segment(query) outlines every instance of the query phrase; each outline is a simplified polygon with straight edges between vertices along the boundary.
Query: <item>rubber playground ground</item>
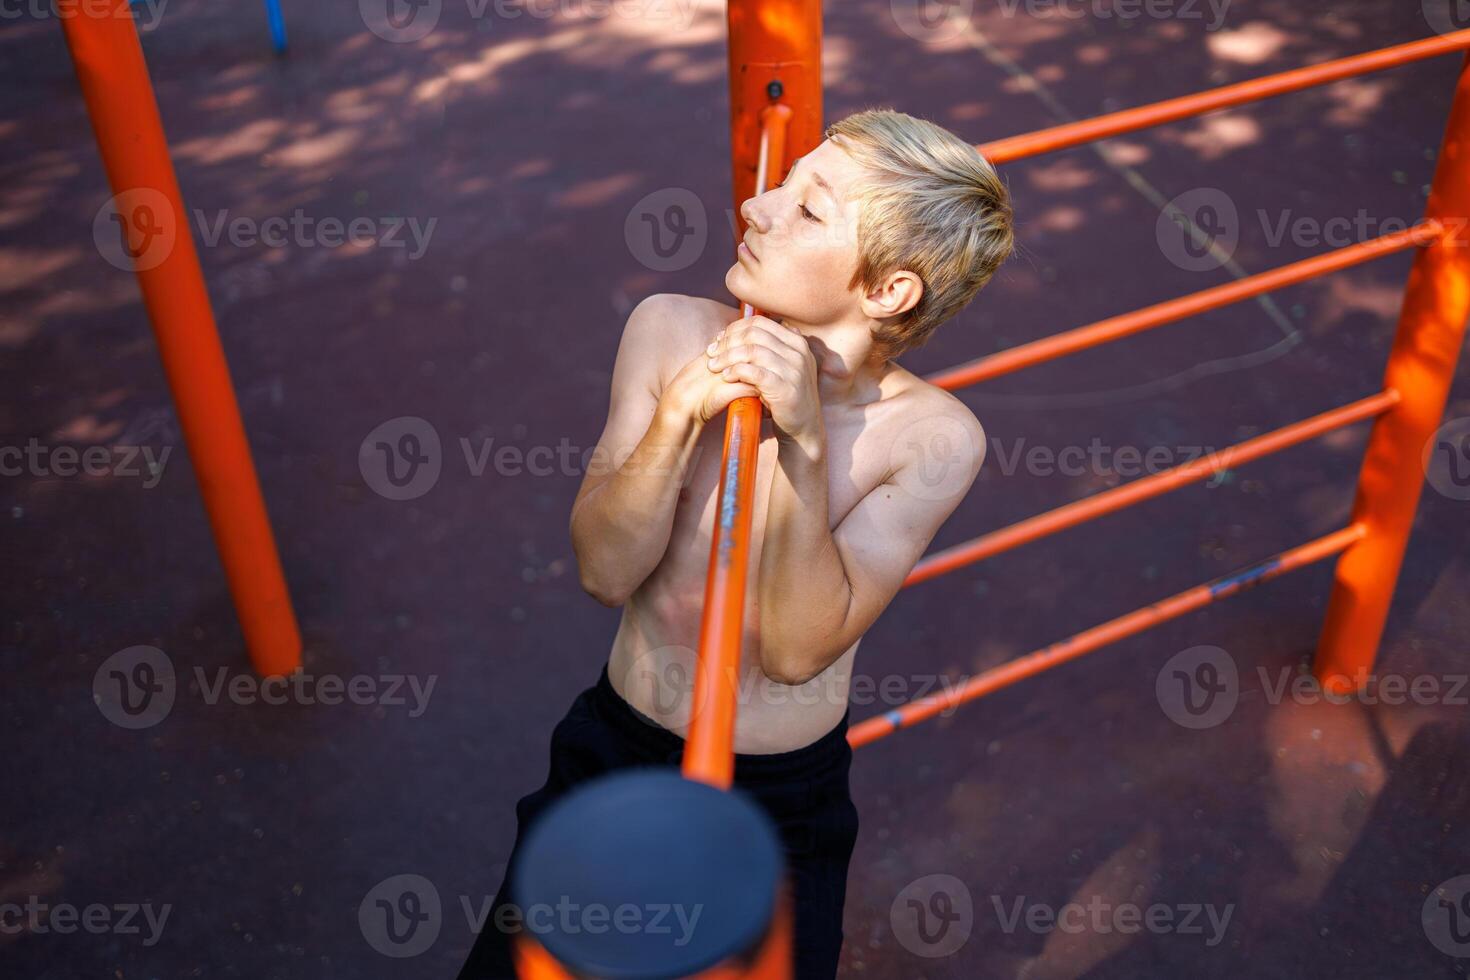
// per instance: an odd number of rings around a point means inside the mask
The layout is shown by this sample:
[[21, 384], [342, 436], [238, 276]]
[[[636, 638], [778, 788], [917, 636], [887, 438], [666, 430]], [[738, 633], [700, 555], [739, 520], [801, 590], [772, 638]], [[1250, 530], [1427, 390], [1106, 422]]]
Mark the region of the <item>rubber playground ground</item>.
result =
[[[250, 668], [135, 279], [109, 250], [107, 186], [56, 15], [13, 4], [0, 25], [0, 353], [1, 688], [0, 903], [42, 910], [0, 914], [0, 974], [12, 977], [452, 977], [472, 945], [474, 913], [494, 895], [515, 830], [514, 803], [545, 778], [549, 731], [604, 664], [619, 617], [581, 591], [567, 530], [570, 507], [605, 417], [612, 361], [627, 312], [649, 293], [719, 297], [731, 256], [724, 6], [705, 0], [488, 6], [446, 0], [426, 37], [385, 39], [363, 5], [287, 3], [288, 52], [275, 55], [259, 3], [140, 4], [145, 51], [304, 639], [304, 679], [287, 689], [261, 687]], [[1470, 486], [1441, 476], [1426, 486], [1369, 694], [1331, 705], [1300, 682], [1321, 628], [1332, 562], [1288, 575], [858, 751], [851, 776], [862, 827], [849, 878], [841, 975], [880, 978], [1413, 978], [1470, 974], [1470, 906], [1436, 920], [1429, 890], [1470, 872]], [[1443, 57], [1171, 125], [1000, 167], [1014, 197], [1021, 249], [969, 308], [902, 363], [919, 374], [1407, 226], [1421, 216], [1461, 58]], [[1378, 391], [1412, 256], [1403, 252], [962, 392], [990, 439], [985, 470], [931, 547], [936, 549]], [[973, 4], [960, 31], [922, 31], [900, 1], [828, 4], [823, 28], [827, 118], [882, 104], [933, 120], [977, 143], [1435, 34], [1437, 21], [1415, 2], [1173, 4], [1171, 14], [1125, 14], [1126, 5]], [[1367, 423], [902, 592], [861, 643], [853, 723], [1339, 526], [1349, 517]], [[433, 942], [411, 959], [390, 957], [359, 913], [382, 883], [403, 874], [428, 880], [439, 900]], [[1200, 270], [1161, 245], [1160, 207], [1191, 192], [1218, 195], [1232, 206], [1231, 264]], [[135, 726], [107, 707], [105, 663], [140, 645], [161, 650], [176, 679], [166, 715]], [[934, 876], [957, 880], [969, 914], [944, 954], [895, 925], [894, 908]], [[407, 495], [364, 462], [363, 445], [408, 417], [424, 421], [435, 475]], [[1235, 672], [1235, 697], [1202, 722], [1170, 697], [1167, 664], [1203, 646]], [[649, 238], [639, 217], [678, 202], [691, 224], [672, 254]], [[1470, 417], [1470, 372], [1462, 367], [1444, 421]]]

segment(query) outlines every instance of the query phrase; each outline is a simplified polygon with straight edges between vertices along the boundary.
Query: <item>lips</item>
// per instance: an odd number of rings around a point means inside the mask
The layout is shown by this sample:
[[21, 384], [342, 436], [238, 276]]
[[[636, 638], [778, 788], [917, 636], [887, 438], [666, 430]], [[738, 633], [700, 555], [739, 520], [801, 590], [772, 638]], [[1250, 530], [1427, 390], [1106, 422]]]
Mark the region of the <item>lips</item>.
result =
[[742, 240], [738, 248], [742, 252], [754, 261], [759, 262], [758, 258], [748, 244]]

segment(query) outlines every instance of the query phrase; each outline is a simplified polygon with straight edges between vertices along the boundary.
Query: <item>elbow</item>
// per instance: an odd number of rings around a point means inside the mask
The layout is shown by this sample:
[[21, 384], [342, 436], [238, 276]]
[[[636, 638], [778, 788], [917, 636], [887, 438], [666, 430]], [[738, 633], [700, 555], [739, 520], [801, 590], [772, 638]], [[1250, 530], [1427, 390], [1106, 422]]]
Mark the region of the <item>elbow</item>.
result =
[[814, 678], [817, 674], [794, 671], [774, 670], [763, 668], [763, 674], [768, 680], [781, 685], [795, 687], [805, 684]]
[[577, 561], [579, 582], [583, 590], [601, 604], [610, 608], [620, 606], [629, 598], [631, 591], [608, 581], [606, 576], [599, 574], [596, 564], [580, 547], [576, 531], [574, 510], [572, 529], [573, 551]]
[[786, 686], [800, 686], [815, 678], [821, 671], [809, 671], [797, 664], [773, 659], [762, 658], [761, 667], [763, 675], [772, 682]]
[[624, 604], [629, 597], [629, 592], [624, 589], [611, 587], [608, 583], [599, 582], [584, 573], [580, 578], [582, 589], [604, 606], [611, 608], [615, 608]]
[[626, 601], [627, 596], [621, 596], [614, 594], [601, 593], [589, 591], [589, 594], [602, 605], [608, 608], [617, 608], [622, 606]]
[[621, 606], [628, 596], [626, 592], [617, 587], [604, 576], [598, 573], [596, 563], [583, 554], [577, 543], [574, 530], [573, 537], [573, 550], [576, 557], [579, 583], [583, 591], [603, 605], [609, 607]]

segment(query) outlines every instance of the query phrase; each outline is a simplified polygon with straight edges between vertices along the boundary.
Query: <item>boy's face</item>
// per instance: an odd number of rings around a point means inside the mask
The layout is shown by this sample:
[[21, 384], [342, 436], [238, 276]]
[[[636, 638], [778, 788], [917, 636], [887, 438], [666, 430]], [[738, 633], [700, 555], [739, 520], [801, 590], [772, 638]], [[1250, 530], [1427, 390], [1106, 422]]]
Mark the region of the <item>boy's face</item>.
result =
[[802, 323], [825, 324], [852, 317], [860, 307], [861, 287], [848, 288], [858, 263], [857, 233], [860, 208], [856, 196], [866, 175], [863, 168], [829, 138], [796, 162], [784, 183], [746, 201], [740, 210], [748, 226], [735, 263], [726, 274], [726, 286], [734, 296], [773, 317], [790, 317]]

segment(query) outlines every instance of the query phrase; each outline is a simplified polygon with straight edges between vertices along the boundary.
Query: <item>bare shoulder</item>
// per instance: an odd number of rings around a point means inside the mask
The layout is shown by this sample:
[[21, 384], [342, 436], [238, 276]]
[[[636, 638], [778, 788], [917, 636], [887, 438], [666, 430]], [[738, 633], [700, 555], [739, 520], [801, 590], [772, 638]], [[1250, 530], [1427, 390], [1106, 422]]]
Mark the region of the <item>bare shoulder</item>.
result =
[[688, 351], [688, 357], [694, 357], [695, 352], [706, 346], [725, 325], [739, 319], [739, 310], [729, 304], [677, 292], [655, 292], [636, 306], [630, 319], [640, 319], [652, 331], [677, 351]]
[[629, 316], [628, 330], [638, 330], [647, 340], [650, 348], [658, 352], [660, 384], [666, 383], [679, 369], [707, 346], [721, 328], [739, 318], [740, 312], [736, 307], [706, 298], [670, 293], [651, 294], [641, 301]]
[[959, 464], [954, 468], [966, 474], [971, 482], [978, 472], [986, 455], [987, 441], [984, 428], [972, 410], [954, 394], [930, 383], [895, 364], [895, 377], [891, 429], [900, 444], [892, 455], [896, 466], [927, 467], [936, 463]]

